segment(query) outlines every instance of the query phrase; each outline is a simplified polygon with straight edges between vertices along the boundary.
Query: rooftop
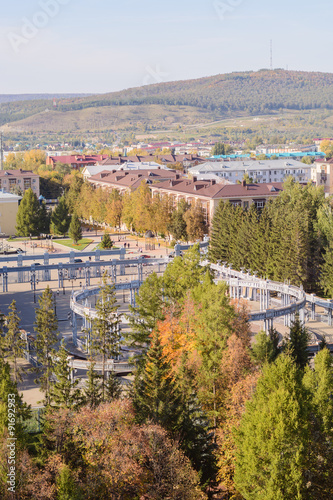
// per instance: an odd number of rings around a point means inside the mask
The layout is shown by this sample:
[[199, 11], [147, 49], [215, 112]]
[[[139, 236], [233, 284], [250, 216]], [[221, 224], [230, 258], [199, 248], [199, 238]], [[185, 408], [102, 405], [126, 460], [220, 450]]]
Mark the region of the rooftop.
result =
[[222, 185], [212, 181], [181, 179], [176, 179], [158, 183], [154, 188], [165, 190], [178, 192], [215, 199], [225, 198], [227, 199], [260, 196], [276, 195], [283, 190], [283, 183], [261, 183], [244, 185], [246, 184], [228, 184]]

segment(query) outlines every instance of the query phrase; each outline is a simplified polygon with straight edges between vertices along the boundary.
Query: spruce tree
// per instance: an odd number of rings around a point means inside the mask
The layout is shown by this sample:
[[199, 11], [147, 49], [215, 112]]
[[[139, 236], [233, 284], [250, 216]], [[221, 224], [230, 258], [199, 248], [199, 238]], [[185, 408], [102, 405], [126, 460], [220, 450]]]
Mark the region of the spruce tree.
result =
[[70, 239], [71, 237], [75, 246], [82, 237], [82, 230], [81, 223], [76, 213], [75, 212], [72, 216], [69, 228], [69, 233]]
[[[16, 382], [11, 379], [11, 370], [9, 364], [0, 357], [0, 436], [2, 437], [5, 433], [9, 432], [9, 437], [17, 438], [20, 441], [24, 440], [24, 422], [29, 419], [31, 415], [30, 406], [23, 402], [23, 398], [18, 391]], [[9, 427], [9, 409], [11, 409], [13, 414], [15, 414], [15, 423], [13, 429]]]
[[46, 205], [47, 204], [43, 201], [40, 206], [39, 212], [38, 215], [38, 234], [49, 234], [50, 232], [50, 228], [51, 216], [47, 209]]
[[326, 250], [324, 257], [324, 261], [321, 268], [320, 284], [324, 291], [329, 297], [333, 297], [333, 240]]
[[51, 388], [50, 395], [50, 399], [52, 402], [52, 407], [74, 409], [80, 404], [81, 399], [81, 395], [80, 391], [77, 387], [79, 383], [78, 379], [74, 381], [72, 379], [72, 371], [68, 363], [68, 354], [63, 344], [62, 343], [59, 350], [55, 355], [56, 362], [55, 360], [53, 372], [56, 379]]
[[302, 325], [299, 319], [298, 314], [295, 319], [290, 328], [289, 340], [284, 343], [284, 349], [288, 351], [295, 361], [296, 364], [299, 368], [304, 369], [308, 363], [308, 351], [307, 349], [310, 336], [308, 331], [306, 327]]
[[201, 258], [199, 244], [194, 245], [183, 254], [183, 257], [176, 257], [167, 267], [163, 277], [163, 283], [164, 287], [163, 291], [166, 301], [177, 308], [185, 298], [187, 292], [195, 287], [202, 281], [209, 269], [208, 267], [202, 266], [200, 264]]
[[96, 408], [103, 401], [102, 392], [101, 379], [100, 375], [94, 370], [95, 364], [91, 359], [90, 361], [90, 366], [87, 372], [87, 379], [85, 387], [83, 391], [83, 404], [88, 406], [92, 409]]
[[33, 192], [31, 188], [25, 191], [25, 192], [18, 209], [16, 221], [16, 229], [17, 235], [27, 237], [31, 235], [35, 236], [39, 234], [39, 224], [40, 206], [37, 197]]
[[57, 342], [58, 324], [54, 309], [54, 300], [52, 291], [48, 285], [39, 299], [39, 305], [36, 311], [35, 330], [36, 328], [36, 342], [37, 360], [40, 365], [36, 368], [37, 376], [36, 381], [41, 384], [41, 388], [45, 393], [45, 404], [49, 405], [51, 401], [51, 382], [54, 365], [55, 346]]
[[264, 364], [266, 362], [270, 363], [275, 361], [281, 350], [278, 346], [279, 342], [279, 336], [278, 332], [274, 329], [270, 329], [268, 336], [265, 332], [259, 332], [255, 337], [255, 343], [252, 347], [252, 351], [253, 357], [256, 362], [260, 364]]
[[54, 234], [59, 234], [64, 236], [68, 231], [71, 220], [71, 218], [68, 212], [68, 207], [65, 200], [65, 197], [61, 197], [57, 206], [52, 213], [51, 220], [53, 227]]
[[163, 355], [158, 331], [154, 331], [152, 335], [150, 348], [147, 353], [144, 369], [137, 372], [134, 383], [133, 394], [133, 404], [136, 411], [137, 419], [140, 422], [151, 421], [162, 426], [169, 431], [173, 431], [179, 426], [181, 415], [181, 398], [176, 386], [172, 379], [170, 366], [164, 358]]
[[103, 281], [103, 285], [100, 289], [97, 302], [95, 307], [96, 311], [96, 317], [91, 322], [91, 349], [94, 354], [100, 354], [102, 358], [102, 395], [104, 400], [105, 395], [106, 377], [106, 363], [108, 359], [118, 357], [120, 350], [120, 338], [118, 312], [118, 308], [116, 296], [115, 287], [108, 284], [104, 275]]
[[69, 466], [64, 463], [61, 468], [57, 477], [56, 483], [57, 489], [57, 500], [84, 500], [84, 494], [79, 485], [74, 481], [73, 474]]
[[231, 226], [234, 215], [234, 207], [228, 202], [220, 201], [218, 206], [214, 214], [212, 222], [210, 243], [209, 256], [210, 260], [214, 262], [218, 261], [230, 263], [230, 242], [232, 235], [232, 230]]
[[105, 388], [104, 401], [109, 403], [115, 400], [120, 398], [122, 391], [121, 383], [119, 379], [115, 374], [114, 371], [110, 371], [105, 384]]
[[14, 299], [9, 306], [9, 311], [10, 311], [6, 317], [6, 330], [7, 328], [5, 339], [8, 356], [11, 361], [12, 359], [13, 367], [13, 377], [15, 382], [21, 379], [21, 371], [18, 366], [18, 359], [22, 357], [24, 348], [26, 344], [23, 338], [21, 338], [21, 333], [19, 328], [20, 320], [17, 310], [16, 306], [16, 302]]
[[187, 241], [188, 239], [187, 229], [187, 225], [184, 217], [186, 212], [188, 209], [188, 204], [183, 200], [181, 200], [178, 205], [177, 209], [173, 212], [171, 217], [171, 221], [167, 229], [175, 240], [180, 240]]
[[105, 232], [103, 236], [103, 238], [100, 245], [102, 249], [111, 249], [113, 245], [113, 241], [112, 241], [108, 232]]
[[162, 321], [164, 318], [163, 303], [163, 278], [156, 276], [158, 275], [154, 272], [147, 277], [140, 288], [136, 296], [136, 305], [134, 306], [129, 305], [130, 314], [128, 318], [130, 325], [130, 329], [128, 333], [125, 332], [125, 338], [129, 345], [138, 348], [146, 350], [149, 346], [150, 342], [150, 334], [155, 327], [158, 321]]

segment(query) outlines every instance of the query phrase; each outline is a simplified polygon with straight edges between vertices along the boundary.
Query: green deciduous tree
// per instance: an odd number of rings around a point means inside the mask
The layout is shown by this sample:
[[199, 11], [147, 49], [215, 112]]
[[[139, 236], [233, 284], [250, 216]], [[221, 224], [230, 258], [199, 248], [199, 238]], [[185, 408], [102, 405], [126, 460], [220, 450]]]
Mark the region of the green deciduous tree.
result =
[[190, 241], [202, 240], [204, 236], [208, 231], [208, 227], [207, 227], [205, 215], [204, 211], [200, 202], [192, 204], [190, 208], [186, 211], [184, 215], [184, 219], [186, 223], [186, 232]]

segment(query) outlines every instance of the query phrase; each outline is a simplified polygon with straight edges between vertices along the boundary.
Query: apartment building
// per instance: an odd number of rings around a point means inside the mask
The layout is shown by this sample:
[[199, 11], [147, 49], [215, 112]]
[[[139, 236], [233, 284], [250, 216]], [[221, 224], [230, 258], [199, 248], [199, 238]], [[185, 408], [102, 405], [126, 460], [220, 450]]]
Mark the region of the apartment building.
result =
[[40, 179], [39, 175], [34, 173], [30, 171], [20, 169], [18, 170], [0, 170], [0, 189], [8, 193], [14, 191], [18, 192], [20, 190], [23, 194], [27, 189], [31, 188], [38, 198], [40, 195], [40, 185], [39, 181]]
[[227, 180], [233, 183], [241, 182], [246, 174], [252, 179], [254, 183], [261, 183], [282, 182], [291, 175], [297, 182], [309, 182], [311, 179], [311, 166], [295, 160], [265, 160], [259, 161], [257, 160], [249, 161], [215, 162], [206, 162], [189, 169], [188, 173], [192, 176], [197, 176], [201, 174], [214, 174]]
[[240, 206], [244, 208], [249, 208], [251, 204], [255, 204], [256, 208], [260, 211], [269, 199], [278, 195], [283, 189], [283, 183], [270, 183], [246, 184], [244, 181], [240, 184], [219, 184], [214, 180], [199, 180], [194, 176], [192, 179], [178, 178], [154, 184], [150, 186], [153, 195], [166, 195], [173, 198], [176, 207], [180, 200], [185, 200], [189, 205], [199, 202], [204, 210], [206, 217], [206, 221], [210, 224], [216, 208], [221, 200], [228, 201], [235, 206]]

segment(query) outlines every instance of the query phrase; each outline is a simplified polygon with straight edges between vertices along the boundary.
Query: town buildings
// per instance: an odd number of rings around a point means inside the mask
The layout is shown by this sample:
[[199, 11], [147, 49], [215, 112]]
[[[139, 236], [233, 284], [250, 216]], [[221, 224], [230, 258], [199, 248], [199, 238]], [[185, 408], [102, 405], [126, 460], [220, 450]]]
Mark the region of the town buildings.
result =
[[183, 199], [190, 205], [196, 203], [200, 203], [205, 214], [206, 222], [211, 223], [215, 211], [220, 201], [228, 201], [235, 206], [240, 206], [245, 209], [250, 207], [253, 203], [259, 211], [261, 210], [269, 199], [278, 195], [283, 189], [283, 183], [253, 184], [246, 184], [244, 180], [241, 184], [217, 184], [214, 180], [208, 181], [198, 180], [195, 176], [191, 179], [177, 177], [166, 181], [151, 185], [150, 187], [153, 196], [158, 194], [162, 196], [166, 195], [173, 198], [175, 206]]
[[11, 236], [15, 234], [16, 230], [15, 228], [16, 224], [16, 218], [20, 201], [23, 197], [13, 194], [9, 193], [3, 190], [0, 190], [0, 233]]
[[207, 162], [189, 169], [188, 173], [193, 176], [197, 176], [201, 174], [214, 174], [227, 180], [233, 183], [241, 182], [246, 174], [256, 183], [261, 183], [282, 182], [290, 176], [299, 182], [307, 182], [311, 180], [311, 166], [295, 160], [261, 160], [244, 160], [246, 161], [218, 162]]
[[18, 170], [0, 170], [0, 189], [4, 192], [11, 193], [9, 192], [14, 191], [17, 193], [24, 193], [27, 189], [31, 188], [34, 193], [39, 199], [40, 193], [39, 175], [34, 173], [30, 171], [20, 169]]
[[180, 174], [177, 174], [175, 170], [159, 168], [159, 169], [132, 171], [119, 171], [115, 170], [109, 171], [105, 170], [87, 179], [95, 188], [101, 188], [109, 190], [116, 189], [121, 193], [130, 192], [136, 189], [144, 182], [150, 185], [154, 183], [170, 180], [180, 179]]
[[314, 184], [318, 186], [323, 186], [326, 194], [333, 194], [333, 158], [325, 161], [320, 160], [316, 160], [311, 167], [311, 179]]

